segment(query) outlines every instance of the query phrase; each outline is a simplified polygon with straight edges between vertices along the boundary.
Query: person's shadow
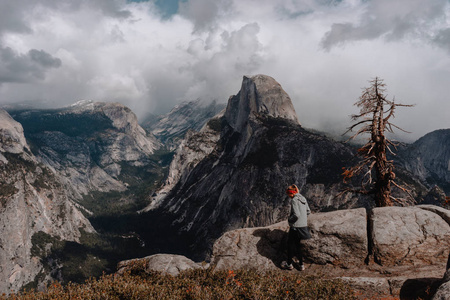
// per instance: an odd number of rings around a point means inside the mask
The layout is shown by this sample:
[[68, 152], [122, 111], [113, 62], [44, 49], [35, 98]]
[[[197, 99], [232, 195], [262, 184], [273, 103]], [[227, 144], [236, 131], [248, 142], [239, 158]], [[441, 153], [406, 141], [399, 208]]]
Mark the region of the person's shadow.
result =
[[409, 279], [405, 281], [401, 288], [400, 293], [400, 300], [415, 300], [419, 299], [428, 300], [432, 299], [442, 281], [442, 278], [417, 278], [415, 279]]
[[269, 259], [278, 267], [280, 267], [281, 262], [286, 259], [285, 247], [287, 240], [288, 235], [287, 232], [279, 229], [269, 229], [265, 228], [263, 229], [258, 229], [254, 231], [253, 235], [260, 238], [256, 245], [258, 253], [263, 256]]

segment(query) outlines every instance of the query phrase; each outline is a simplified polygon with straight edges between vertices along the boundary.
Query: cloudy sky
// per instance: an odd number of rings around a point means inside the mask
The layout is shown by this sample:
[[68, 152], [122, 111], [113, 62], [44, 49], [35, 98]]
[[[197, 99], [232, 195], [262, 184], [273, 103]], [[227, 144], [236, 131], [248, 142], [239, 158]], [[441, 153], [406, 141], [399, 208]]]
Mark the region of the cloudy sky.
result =
[[301, 123], [306, 127], [341, 132], [351, 124], [349, 115], [358, 111], [353, 105], [370, 80], [377, 76], [382, 78], [387, 86], [388, 98], [407, 104], [416, 104], [415, 108], [399, 108], [394, 123], [413, 133], [400, 138], [411, 141], [433, 130], [450, 127], [450, 0], [239, 0], [155, 0], [145, 1], [115, 0], [0, 0], [0, 104], [24, 102], [54, 106], [65, 106], [82, 99], [120, 102], [128, 105], [139, 117], [148, 112], [163, 113], [182, 101], [200, 99], [207, 101], [214, 99], [225, 103], [229, 97], [239, 91], [243, 75], [264, 74], [272, 76], [282, 85], [293, 101]]

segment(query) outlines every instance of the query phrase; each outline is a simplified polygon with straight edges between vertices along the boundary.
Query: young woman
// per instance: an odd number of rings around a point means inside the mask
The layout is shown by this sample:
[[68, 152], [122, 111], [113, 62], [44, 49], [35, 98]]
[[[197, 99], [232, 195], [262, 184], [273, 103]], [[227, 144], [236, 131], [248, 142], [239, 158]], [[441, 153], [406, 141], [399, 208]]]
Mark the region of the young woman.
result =
[[292, 185], [287, 188], [286, 192], [291, 201], [291, 210], [288, 222], [290, 227], [288, 235], [287, 250], [288, 248], [288, 256], [287, 261], [282, 261], [281, 267], [288, 270], [292, 270], [294, 268], [293, 263], [293, 259], [295, 256], [298, 260], [298, 270], [304, 270], [303, 257], [300, 246], [300, 240], [310, 239], [311, 237], [307, 222], [307, 217], [310, 213], [310, 209], [307, 202], [306, 198], [299, 193], [299, 189], [296, 185]]

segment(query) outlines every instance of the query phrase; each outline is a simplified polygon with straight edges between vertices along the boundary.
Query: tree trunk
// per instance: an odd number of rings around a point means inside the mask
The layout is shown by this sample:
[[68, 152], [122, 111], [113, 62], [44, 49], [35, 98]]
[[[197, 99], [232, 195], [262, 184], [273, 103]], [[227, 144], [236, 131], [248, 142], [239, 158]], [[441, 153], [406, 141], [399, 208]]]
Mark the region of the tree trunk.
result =
[[390, 181], [391, 173], [391, 168], [388, 164], [386, 156], [386, 141], [384, 135], [379, 135], [377, 138], [377, 142], [374, 150], [376, 159], [375, 167], [377, 180], [375, 186], [375, 201], [377, 207], [391, 206], [392, 204], [390, 197], [391, 185]]

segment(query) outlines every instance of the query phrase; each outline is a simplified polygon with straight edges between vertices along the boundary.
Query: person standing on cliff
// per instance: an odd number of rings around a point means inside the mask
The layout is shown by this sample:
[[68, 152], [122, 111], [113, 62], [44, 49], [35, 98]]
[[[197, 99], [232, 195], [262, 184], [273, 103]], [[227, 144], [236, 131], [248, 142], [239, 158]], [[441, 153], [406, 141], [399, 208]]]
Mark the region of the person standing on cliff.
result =
[[299, 193], [299, 189], [296, 185], [292, 185], [287, 188], [286, 193], [290, 199], [291, 209], [290, 215], [288, 219], [289, 227], [287, 246], [287, 254], [288, 256], [287, 261], [283, 261], [281, 264], [282, 269], [292, 270], [295, 256], [298, 260], [298, 270], [304, 270], [305, 268], [303, 264], [303, 256], [301, 252], [301, 248], [300, 241], [303, 240], [310, 239], [311, 236], [307, 221], [307, 216], [311, 212], [307, 202], [306, 198]]

